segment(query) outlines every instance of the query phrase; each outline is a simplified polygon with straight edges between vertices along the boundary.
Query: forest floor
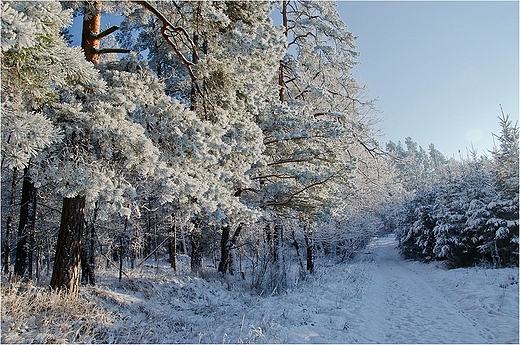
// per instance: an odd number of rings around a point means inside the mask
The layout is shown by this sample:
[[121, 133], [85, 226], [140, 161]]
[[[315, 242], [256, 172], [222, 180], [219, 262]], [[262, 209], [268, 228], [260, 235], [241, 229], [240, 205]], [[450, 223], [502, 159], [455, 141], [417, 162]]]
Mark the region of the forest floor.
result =
[[4, 285], [2, 291], [2, 343], [90, 342], [103, 343], [519, 343], [519, 309], [518, 268], [495, 269], [475, 268], [447, 270], [436, 263], [427, 264], [402, 260], [396, 248], [395, 236], [390, 235], [386, 237], [376, 238], [350, 262], [339, 264], [317, 263], [318, 268], [313, 276], [295, 285], [283, 294], [260, 295], [251, 292], [246, 282], [237, 277], [221, 277], [215, 273], [207, 273], [203, 279], [184, 274], [173, 275], [166, 265], [145, 269], [140, 275], [125, 277], [118, 283], [116, 270], [99, 272], [99, 284], [95, 287], [83, 287], [77, 302], [72, 303], [61, 296], [51, 297], [40, 288], [14, 293]]

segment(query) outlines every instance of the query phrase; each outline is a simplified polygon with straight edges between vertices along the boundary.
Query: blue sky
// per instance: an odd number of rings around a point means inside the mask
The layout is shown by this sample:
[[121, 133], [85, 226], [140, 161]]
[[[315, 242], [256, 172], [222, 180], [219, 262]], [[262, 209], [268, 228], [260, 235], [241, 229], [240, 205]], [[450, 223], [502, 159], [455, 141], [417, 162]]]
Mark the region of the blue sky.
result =
[[408, 135], [426, 150], [431, 142], [446, 156], [459, 158], [458, 149], [464, 153], [473, 145], [481, 155], [493, 147], [492, 133], [499, 133], [497, 117], [500, 113], [499, 103], [514, 120], [518, 119], [519, 101], [519, 11], [518, 2], [375, 2], [369, 1], [347, 2], [339, 1], [337, 8], [349, 31], [358, 36], [357, 45], [360, 56], [354, 72], [355, 79], [368, 86], [370, 97], [378, 99], [377, 106], [384, 121], [380, 125], [384, 134], [379, 141], [403, 141]]

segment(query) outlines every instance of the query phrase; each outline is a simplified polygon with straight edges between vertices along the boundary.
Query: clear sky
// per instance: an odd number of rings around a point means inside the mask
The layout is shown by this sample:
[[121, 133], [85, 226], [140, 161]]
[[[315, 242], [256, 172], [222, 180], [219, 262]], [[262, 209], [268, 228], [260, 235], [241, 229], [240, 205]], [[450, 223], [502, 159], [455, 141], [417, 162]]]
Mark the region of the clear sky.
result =
[[500, 103], [507, 114], [517, 121], [519, 112], [519, 2], [450, 2], [338, 1], [337, 9], [349, 30], [358, 37], [357, 45], [360, 56], [354, 74], [357, 80], [368, 86], [370, 98], [378, 98], [377, 107], [381, 111], [383, 135], [379, 141], [403, 141], [409, 136], [426, 150], [431, 142], [446, 156], [459, 158], [458, 149], [465, 153], [473, 145], [481, 155], [493, 147], [492, 133], [500, 133], [497, 118], [500, 113]]

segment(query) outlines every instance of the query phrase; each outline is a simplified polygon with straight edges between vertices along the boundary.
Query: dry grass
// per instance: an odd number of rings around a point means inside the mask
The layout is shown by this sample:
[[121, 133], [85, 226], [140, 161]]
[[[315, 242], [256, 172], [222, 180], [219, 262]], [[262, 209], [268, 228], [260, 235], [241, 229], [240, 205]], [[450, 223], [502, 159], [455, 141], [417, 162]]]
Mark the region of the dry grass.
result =
[[112, 313], [99, 308], [92, 299], [92, 294], [86, 289], [77, 296], [72, 296], [62, 292], [51, 291], [47, 288], [19, 283], [1, 284], [1, 308], [2, 324], [1, 343], [90, 343], [110, 341], [110, 327], [114, 318]]

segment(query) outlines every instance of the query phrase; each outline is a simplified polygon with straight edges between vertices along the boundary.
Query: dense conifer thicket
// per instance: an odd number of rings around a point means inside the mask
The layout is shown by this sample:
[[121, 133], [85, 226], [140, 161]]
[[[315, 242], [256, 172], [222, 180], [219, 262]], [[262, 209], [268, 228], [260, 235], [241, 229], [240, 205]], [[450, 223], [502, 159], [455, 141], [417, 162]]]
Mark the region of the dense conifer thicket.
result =
[[406, 151], [400, 146], [390, 143], [387, 148], [407, 162], [399, 166], [404, 175], [410, 175], [410, 169], [424, 175], [424, 184], [417, 185], [411, 179], [409, 186], [415, 191], [398, 212], [397, 232], [399, 236], [401, 254], [408, 258], [427, 261], [434, 260], [446, 260], [449, 267], [462, 267], [482, 264], [500, 267], [518, 264], [518, 233], [519, 220], [518, 187], [518, 142], [519, 134], [518, 125], [511, 122], [510, 118], [502, 113], [499, 119], [502, 133], [495, 135], [499, 145], [491, 152], [491, 157], [478, 157], [475, 152], [470, 152], [467, 158], [456, 161], [447, 161], [430, 145], [429, 157], [423, 150], [418, 151], [415, 144], [408, 138]]
[[[341, 20], [332, 1], [219, 1], [215, 2], [173, 1], [70, 2], [6, 1], [1, 4], [2, 108], [2, 270], [5, 277], [50, 282], [51, 287], [77, 293], [80, 281], [94, 285], [99, 267], [118, 267], [120, 280], [127, 270], [141, 267], [145, 261], [167, 258], [175, 275], [177, 255], [188, 255], [193, 274], [203, 274], [210, 268], [225, 274], [239, 273], [260, 291], [284, 291], [292, 266], [300, 277], [313, 273], [317, 256], [345, 261], [375, 233], [398, 231], [403, 255], [420, 260], [446, 260], [454, 267], [486, 262], [497, 266], [518, 265], [518, 128], [504, 114], [499, 118], [502, 129], [490, 158], [473, 155], [460, 161], [448, 160], [431, 144], [428, 154], [408, 137], [405, 147], [390, 142], [384, 150], [376, 139], [378, 121], [374, 105], [351, 74], [358, 56], [353, 35]], [[69, 46], [68, 29], [74, 16], [83, 21], [82, 48]], [[101, 17], [111, 14], [122, 20], [120, 25], [101, 29]]]

